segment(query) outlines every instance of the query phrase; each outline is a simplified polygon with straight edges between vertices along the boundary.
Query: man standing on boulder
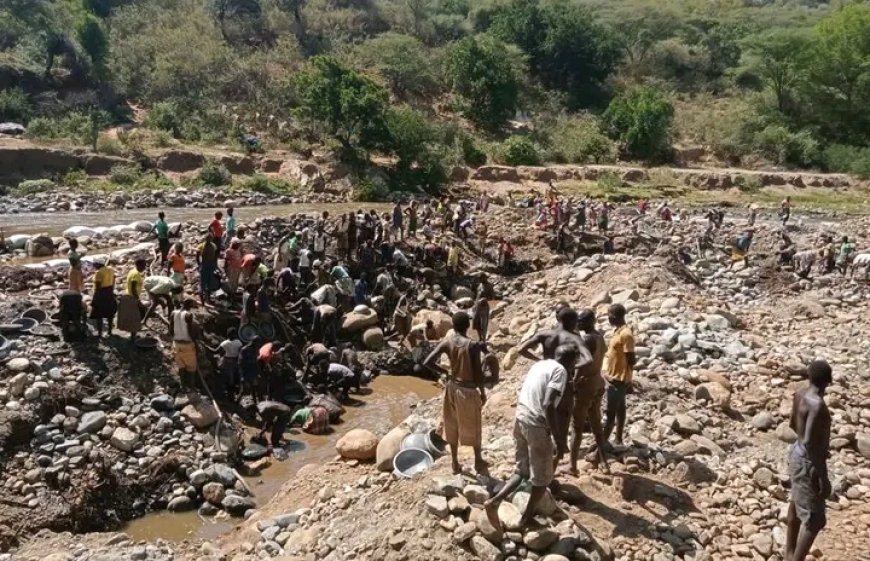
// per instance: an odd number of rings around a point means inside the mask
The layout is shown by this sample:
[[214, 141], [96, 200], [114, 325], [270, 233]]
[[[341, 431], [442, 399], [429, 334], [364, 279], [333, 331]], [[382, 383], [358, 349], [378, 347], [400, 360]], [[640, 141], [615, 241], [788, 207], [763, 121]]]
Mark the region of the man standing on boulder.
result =
[[490, 522], [497, 521], [497, 506], [520, 486], [523, 480], [529, 480], [532, 486], [530, 497], [520, 522], [521, 528], [528, 525], [535, 513], [536, 508], [554, 477], [554, 442], [558, 428], [557, 409], [568, 382], [569, 372], [574, 372], [579, 350], [574, 344], [557, 346], [554, 353], [555, 359], [546, 359], [535, 363], [528, 372], [518, 397], [514, 434], [516, 442], [516, 473], [493, 498], [484, 503]]
[[[458, 449], [460, 445], [470, 446], [474, 447], [475, 469], [478, 473], [485, 473], [487, 465], [482, 456], [482, 407], [486, 400], [481, 360], [481, 352], [485, 347], [485, 343], [473, 342], [466, 336], [471, 322], [468, 313], [460, 311], [453, 315], [452, 321], [454, 333], [440, 342], [424, 361], [423, 365], [447, 377], [443, 402], [443, 412], [442, 417], [445, 439], [450, 444], [453, 472], [458, 475], [462, 469], [458, 459]], [[436, 364], [443, 353], [447, 353], [450, 363], [449, 373]]]
[[604, 431], [604, 442], [608, 441], [616, 423], [616, 444], [621, 445], [623, 441], [623, 435], [626, 418], [626, 394], [631, 386], [634, 367], [636, 363], [635, 346], [634, 337], [631, 329], [625, 322], [626, 311], [624, 306], [620, 304], [612, 304], [608, 310], [608, 318], [610, 322], [616, 329], [609, 343], [606, 356], [607, 362], [607, 392], [606, 421]]
[[787, 530], [784, 561], [804, 561], [817, 535], [826, 526], [825, 501], [832, 491], [826, 461], [830, 454], [829, 449], [831, 426], [831, 416], [824, 400], [825, 392], [832, 382], [832, 371], [828, 363], [822, 360], [815, 360], [808, 365], [809, 385], [795, 393], [789, 427], [799, 436], [789, 450], [788, 463], [791, 482], [791, 499], [787, 516]]

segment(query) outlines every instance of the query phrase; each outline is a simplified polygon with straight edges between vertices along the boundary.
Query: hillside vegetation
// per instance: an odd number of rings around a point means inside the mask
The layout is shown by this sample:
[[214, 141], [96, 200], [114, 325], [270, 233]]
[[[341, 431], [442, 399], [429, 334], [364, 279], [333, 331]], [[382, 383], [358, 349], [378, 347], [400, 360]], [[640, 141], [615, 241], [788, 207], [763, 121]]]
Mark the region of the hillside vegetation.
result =
[[[375, 156], [388, 163], [390, 188], [435, 190], [447, 180], [452, 164], [604, 163], [619, 160], [659, 163], [673, 160], [678, 149], [701, 147], [715, 161], [733, 166], [773, 165], [870, 175], [870, 5], [863, 2], [723, 0], [3, 0], [0, 13], [0, 120], [26, 123], [31, 138], [88, 144], [103, 152], [131, 155], [149, 143], [187, 142], [232, 144], [255, 132], [268, 145], [306, 153], [323, 144], [362, 172]], [[106, 127], [136, 120], [145, 125], [133, 134], [100, 136]]]

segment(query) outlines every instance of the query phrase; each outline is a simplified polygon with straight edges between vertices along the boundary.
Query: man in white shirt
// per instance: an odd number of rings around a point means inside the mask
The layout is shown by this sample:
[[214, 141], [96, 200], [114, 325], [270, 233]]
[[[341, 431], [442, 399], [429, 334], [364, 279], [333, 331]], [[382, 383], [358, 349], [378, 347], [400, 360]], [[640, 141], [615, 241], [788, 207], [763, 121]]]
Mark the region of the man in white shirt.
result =
[[493, 524], [498, 524], [497, 508], [499, 503], [512, 494], [525, 479], [530, 481], [532, 488], [527, 507], [521, 518], [521, 527], [526, 527], [534, 515], [536, 508], [554, 477], [555, 465], [554, 457], [555, 447], [554, 439], [558, 439], [559, 424], [557, 418], [557, 408], [567, 385], [568, 371], [573, 373], [580, 350], [574, 345], [560, 345], [555, 352], [555, 359], [546, 359], [535, 363], [528, 372], [519, 394], [514, 431], [516, 443], [516, 474], [507, 482], [499, 493], [485, 503], [488, 517]]
[[311, 272], [312, 256], [312, 251], [307, 247], [302, 247], [299, 251], [298, 255], [299, 263], [299, 271], [303, 285], [308, 285], [314, 280]]

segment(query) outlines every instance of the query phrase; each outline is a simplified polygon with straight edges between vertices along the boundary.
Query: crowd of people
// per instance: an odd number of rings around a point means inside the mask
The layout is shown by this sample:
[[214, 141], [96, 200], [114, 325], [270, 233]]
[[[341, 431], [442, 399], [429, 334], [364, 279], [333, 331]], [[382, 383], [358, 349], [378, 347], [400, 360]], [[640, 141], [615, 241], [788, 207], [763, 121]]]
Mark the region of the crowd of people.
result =
[[[486, 274], [468, 275], [462, 253], [473, 248], [503, 273], [511, 273], [515, 254], [509, 240], [499, 238], [495, 255], [488, 255], [486, 212], [490, 199], [485, 195], [475, 200], [395, 203], [390, 212], [365, 211], [292, 217], [286, 232], [272, 247], [237, 223], [233, 208], [218, 213], [202, 230], [200, 244], [186, 248], [161, 211], [152, 231], [157, 240], [153, 260], [137, 259], [126, 275], [120, 296], [116, 291], [116, 273], [109, 262], [98, 262], [93, 274], [90, 313], [98, 338], [116, 328], [129, 332], [134, 343], [149, 319], [158, 318], [166, 324], [182, 389], [205, 383], [225, 401], [251, 400], [262, 419], [262, 436], [271, 431], [271, 444], [277, 447], [288, 424], [319, 435], [341, 414], [343, 404], [370, 379], [356, 356], [364, 341], [341, 330], [342, 318], [351, 313], [375, 313], [383, 335], [416, 354], [421, 369], [444, 377], [441, 431], [450, 449], [453, 472], [461, 473], [460, 446], [472, 447], [476, 472], [487, 473], [482, 440], [482, 412], [494, 356], [488, 350], [490, 303], [497, 296]], [[607, 316], [613, 330], [608, 339], [596, 329], [595, 311], [561, 304], [556, 309], [556, 327], [537, 332], [507, 353], [502, 368], [511, 368], [519, 355], [532, 360], [518, 396], [514, 432], [516, 443], [516, 473], [485, 506], [495, 522], [497, 505], [527, 480], [533, 488], [522, 522], [527, 524], [567, 454], [569, 473], [578, 472], [583, 434], [588, 427], [595, 441], [584, 458], [605, 472], [609, 470], [608, 457], [623, 441], [636, 358], [634, 334], [621, 304], [610, 305]], [[793, 487], [787, 543], [789, 561], [802, 560], [816, 533], [824, 526], [825, 461], [830, 423], [821, 396], [830, 381], [830, 367], [824, 363], [810, 364], [810, 388], [797, 394], [791, 424], [800, 437], [790, 453]], [[613, 252], [612, 222], [614, 205], [560, 198], [553, 187], [544, 195], [511, 202], [516, 207], [535, 209], [535, 227], [552, 228], [557, 240], [593, 224], [605, 240], [601, 252]], [[73, 339], [86, 334], [83, 263], [75, 240], [69, 240], [69, 288], [61, 297], [64, 335]], [[805, 275], [818, 256], [826, 273], [843, 266], [856, 250], [845, 236], [838, 245], [826, 237], [821, 249], [797, 252], [785, 229], [781, 233], [781, 262], [801, 263], [796, 273]], [[431, 320], [413, 325], [413, 307], [424, 290], [452, 314], [452, 331], [442, 338]], [[634, 235], [652, 212], [668, 233], [683, 216], [664, 201], [653, 210], [645, 198], [624, 223]], [[205, 343], [195, 307], [234, 317], [224, 339], [214, 346]], [[732, 263], [747, 262], [758, 209], [751, 207], [747, 229], [731, 243]], [[698, 249], [703, 250], [723, 224], [724, 211], [709, 208]], [[459, 310], [447, 297], [457, 285], [474, 288], [470, 310]], [[216, 376], [206, 382], [201, 375], [200, 356], [203, 346], [217, 361]], [[779, 214], [784, 227], [791, 217], [791, 202], [786, 198]], [[290, 330], [278, 337], [275, 316]], [[449, 368], [441, 368], [442, 355], [448, 358]], [[186, 292], [194, 286], [199, 300]]]

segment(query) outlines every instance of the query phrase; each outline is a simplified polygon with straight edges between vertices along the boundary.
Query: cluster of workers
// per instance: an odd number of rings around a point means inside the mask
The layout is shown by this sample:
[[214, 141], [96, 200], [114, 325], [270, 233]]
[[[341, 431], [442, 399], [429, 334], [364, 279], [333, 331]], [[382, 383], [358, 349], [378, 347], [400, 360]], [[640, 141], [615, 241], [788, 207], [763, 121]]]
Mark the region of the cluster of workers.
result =
[[[383, 333], [414, 349], [425, 349], [420, 366], [445, 378], [441, 430], [450, 448], [453, 471], [460, 474], [459, 446], [473, 447], [475, 471], [486, 473], [487, 465], [482, 452], [482, 412], [487, 386], [489, 303], [496, 295], [486, 276], [462, 277], [462, 246], [475, 239], [481, 254], [487, 256], [487, 224], [475, 216], [487, 212], [488, 196], [471, 201], [434, 200], [426, 203], [395, 204], [391, 212], [349, 212], [331, 220], [327, 212], [315, 218], [300, 215], [292, 220], [288, 233], [268, 248], [253, 234], [238, 226], [232, 208], [216, 213], [195, 249], [170, 240], [181, 232], [170, 227], [161, 211], [153, 228], [158, 242], [153, 260], [137, 259], [125, 278], [123, 294], [116, 294], [116, 275], [109, 262], [95, 263], [90, 313], [98, 335], [112, 332], [114, 315], [119, 329], [130, 332], [134, 341], [147, 320], [154, 315], [167, 323], [182, 386], [195, 386], [199, 372], [197, 345], [203, 332], [192, 309], [198, 305], [215, 306], [214, 295], [220, 291], [239, 322], [216, 347], [204, 346], [218, 358], [216, 389], [224, 399], [236, 402], [247, 396], [254, 402], [275, 447], [288, 424], [319, 435], [341, 414], [341, 403], [368, 380], [355, 354], [362, 341], [338, 341], [340, 318], [362, 306], [376, 313]], [[622, 445], [626, 419], [626, 397], [631, 391], [636, 358], [633, 334], [622, 305], [610, 305], [607, 318], [614, 329], [608, 340], [598, 330], [592, 309], [575, 310], [563, 302], [556, 309], [557, 325], [519, 343], [505, 358], [504, 366], [510, 369], [519, 355], [533, 360], [518, 396], [514, 429], [517, 471], [485, 505], [492, 521], [497, 524], [497, 505], [528, 480], [533, 488], [521, 523], [527, 526], [566, 454], [570, 473], [577, 473], [582, 437], [588, 427], [595, 441], [585, 458], [607, 472], [613, 431], [616, 445]], [[821, 397], [832, 379], [829, 365], [816, 361], [809, 366], [810, 386], [796, 395], [792, 426], [800, 436], [788, 456], [793, 481], [785, 559], [802, 561], [824, 523], [824, 492], [808, 474], [827, 482], [825, 463], [831, 421]], [[537, 209], [536, 226], [585, 230], [589, 221], [607, 236], [612, 205], [559, 199], [552, 187], [545, 197], [533, 197], [516, 205]], [[447, 293], [459, 283], [475, 285], [472, 309], [452, 313], [452, 331], [432, 347], [438, 337], [431, 322], [412, 326], [413, 304], [422, 290]], [[65, 336], [75, 337], [86, 332], [82, 262], [75, 240], [69, 240], [70, 287], [61, 297]], [[307, 344], [278, 343], [272, 313], [286, 317], [292, 333], [300, 334]], [[510, 272], [514, 251], [507, 240], [499, 240], [497, 254], [489, 256], [505, 272]], [[745, 260], [753, 237], [751, 228], [733, 243], [733, 261]], [[192, 257], [197, 267], [199, 302], [185, 293]], [[845, 238], [838, 251], [819, 254], [829, 266], [853, 251]], [[722, 211], [707, 211], [707, 238], [722, 225]], [[672, 224], [675, 215], [666, 202], [654, 211], [663, 223]], [[791, 215], [791, 203], [785, 200], [780, 215], [784, 225]], [[649, 213], [650, 202], [644, 199], [637, 208], [640, 217]], [[449, 359], [449, 369], [439, 366], [443, 354]], [[294, 365], [302, 365], [301, 377]]]

